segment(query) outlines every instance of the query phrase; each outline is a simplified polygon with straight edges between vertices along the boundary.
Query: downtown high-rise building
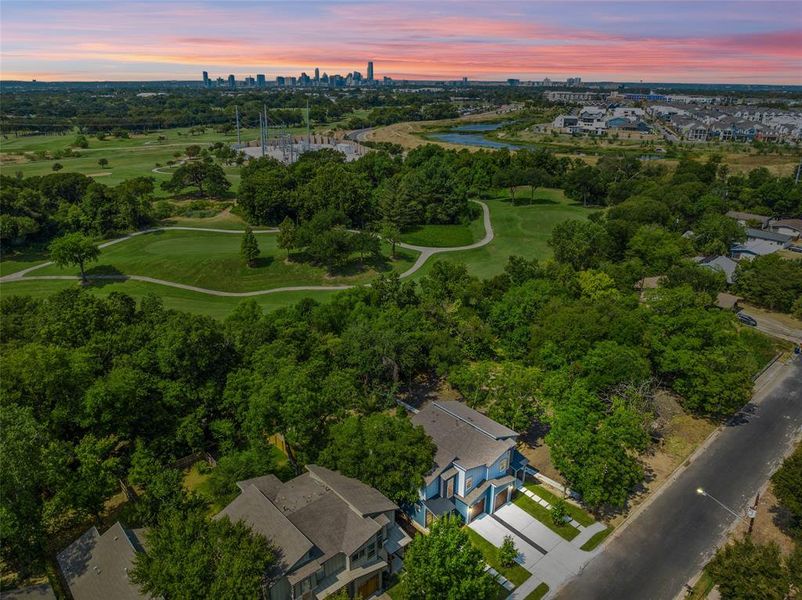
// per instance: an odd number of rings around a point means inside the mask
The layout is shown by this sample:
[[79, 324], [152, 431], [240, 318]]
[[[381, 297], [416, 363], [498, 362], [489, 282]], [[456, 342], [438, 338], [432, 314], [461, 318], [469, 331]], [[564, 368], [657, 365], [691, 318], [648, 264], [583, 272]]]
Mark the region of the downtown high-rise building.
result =
[[369, 61], [367, 64], [367, 81], [372, 82], [374, 79], [374, 68], [373, 61]]
[[202, 73], [203, 81], [203, 86], [208, 89], [211, 85], [207, 71], [203, 71]]
[[266, 85], [266, 81], [265, 74], [257, 74], [256, 79], [257, 87], [260, 88], [264, 88]]
[[320, 80], [320, 73], [319, 68], [316, 67], [314, 71], [314, 79], [315, 83], [318, 83]]
[[236, 83], [235, 76], [231, 73], [228, 77], [228, 86], [231, 90], [236, 88]]

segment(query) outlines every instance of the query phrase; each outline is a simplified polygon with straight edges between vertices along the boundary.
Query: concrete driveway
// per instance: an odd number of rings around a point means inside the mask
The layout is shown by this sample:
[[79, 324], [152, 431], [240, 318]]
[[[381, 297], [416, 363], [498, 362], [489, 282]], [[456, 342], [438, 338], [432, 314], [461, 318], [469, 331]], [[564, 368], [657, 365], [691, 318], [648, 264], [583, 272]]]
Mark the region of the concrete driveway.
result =
[[546, 582], [552, 590], [556, 591], [567, 580], [578, 574], [584, 566], [599, 550], [588, 552], [580, 550], [580, 546], [598, 531], [605, 528], [600, 522], [582, 530], [578, 536], [569, 543], [515, 504], [507, 504], [491, 515], [484, 514], [467, 525], [497, 547], [501, 546], [505, 536], [511, 535], [519, 552], [518, 562], [528, 571], [532, 573], [532, 577], [514, 590], [509, 600], [524, 600], [531, 591], [541, 582]]

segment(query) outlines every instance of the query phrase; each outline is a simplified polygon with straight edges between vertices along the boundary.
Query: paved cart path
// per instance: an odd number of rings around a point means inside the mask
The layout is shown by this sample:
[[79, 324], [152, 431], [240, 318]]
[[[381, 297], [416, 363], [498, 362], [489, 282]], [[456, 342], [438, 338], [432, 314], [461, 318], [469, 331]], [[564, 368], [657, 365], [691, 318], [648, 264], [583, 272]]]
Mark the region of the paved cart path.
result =
[[[323, 285], [290, 286], [244, 292], [231, 292], [200, 287], [146, 276], [120, 274], [122, 275], [87, 275], [89, 280], [135, 280], [182, 289], [214, 296], [229, 297], [250, 297], [284, 292], [305, 291], [335, 291], [349, 289], [367, 284], [321, 286]], [[399, 247], [419, 252], [418, 258], [411, 267], [400, 275], [401, 278], [409, 277], [419, 270], [431, 256], [441, 253], [475, 249], [489, 244], [494, 238], [489, 208], [486, 203], [476, 200], [470, 200], [482, 206], [485, 232], [483, 239], [470, 245], [455, 247], [430, 247], [399, 243]], [[160, 231], [196, 231], [229, 234], [243, 234], [245, 230], [237, 230], [178, 226], [169, 226], [145, 229], [99, 244], [100, 249], [126, 241], [134, 237]], [[80, 276], [58, 275], [38, 275], [28, 276], [29, 273], [53, 264], [51, 260], [5, 276], [0, 277], [0, 283], [10, 283], [15, 281], [46, 280], [79, 280]], [[279, 228], [267, 228], [253, 231], [254, 234], [276, 234]]]

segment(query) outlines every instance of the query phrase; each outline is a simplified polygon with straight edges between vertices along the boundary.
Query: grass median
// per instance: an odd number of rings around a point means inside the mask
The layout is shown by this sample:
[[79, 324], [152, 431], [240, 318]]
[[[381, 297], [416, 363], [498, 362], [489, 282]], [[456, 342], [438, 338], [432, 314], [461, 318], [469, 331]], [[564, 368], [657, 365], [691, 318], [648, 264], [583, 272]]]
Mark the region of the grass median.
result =
[[515, 505], [519, 507], [566, 540], [569, 541], [573, 539], [579, 534], [579, 530], [569, 524], [557, 525], [553, 522], [550, 511], [520, 492], [513, 501]]
[[497, 547], [470, 528], [465, 528], [472, 543], [482, 554], [486, 562], [497, 571], [516, 586], [520, 585], [532, 575], [521, 566], [517, 564], [509, 568], [502, 566], [498, 556], [499, 550]]

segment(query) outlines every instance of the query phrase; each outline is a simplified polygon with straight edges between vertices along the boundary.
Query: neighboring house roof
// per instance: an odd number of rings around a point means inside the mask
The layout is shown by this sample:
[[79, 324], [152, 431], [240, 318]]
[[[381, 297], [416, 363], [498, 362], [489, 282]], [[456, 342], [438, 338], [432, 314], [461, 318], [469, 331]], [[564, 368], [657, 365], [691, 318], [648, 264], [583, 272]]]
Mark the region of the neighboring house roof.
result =
[[430, 403], [411, 418], [414, 424], [422, 426], [437, 446], [435, 458], [435, 468], [425, 478], [427, 483], [433, 481], [441, 471], [455, 462], [464, 469], [468, 469], [493, 463], [496, 459], [515, 445], [516, 432], [494, 421], [461, 403], [454, 401], [443, 402], [439, 401]]
[[719, 256], [704, 258], [698, 262], [699, 266], [710, 268], [724, 273], [727, 283], [731, 284], [734, 280], [734, 276], [737, 266], [737, 262], [728, 257], [719, 255]]
[[329, 488], [352, 508], [363, 516], [383, 512], [396, 510], [398, 506], [377, 490], [356, 479], [347, 477], [338, 472], [327, 469], [318, 465], [310, 464], [307, 469], [311, 476], [320, 481]]
[[236, 498], [218, 514], [214, 518], [228, 517], [232, 522], [242, 521], [249, 525], [255, 533], [259, 533], [272, 542], [281, 551], [279, 568], [282, 573], [290, 569], [314, 547], [313, 543], [269, 500], [262, 494], [256, 486], [250, 485]]
[[133, 567], [135, 553], [143, 550], [140, 539], [132, 531], [124, 529], [118, 521], [101, 535], [96, 527], [92, 527], [57, 556], [57, 561], [74, 600], [106, 600], [110, 598], [117, 600], [140, 600], [151, 596], [141, 593], [136, 585], [130, 582], [128, 574]]
[[736, 254], [745, 253], [760, 256], [771, 254], [777, 251], [778, 247], [775, 243], [765, 240], [750, 240], [742, 244], [736, 244], [731, 247], [731, 253]]
[[802, 233], [802, 219], [775, 219], [770, 224], [771, 227], [783, 227], [795, 230], [796, 231]]
[[737, 304], [742, 298], [734, 295], [723, 292], [717, 294], [716, 302], [716, 306], [722, 309], [727, 310], [731, 310], [735, 308]]
[[782, 243], [790, 242], [793, 238], [791, 236], [775, 232], [750, 228], [746, 228], [747, 239], [753, 239], [764, 240]]
[[49, 584], [39, 584], [11, 590], [3, 591], [0, 596], [4, 600], [56, 600], [56, 596], [52, 588]]
[[751, 213], [735, 211], [728, 211], [725, 215], [736, 220], [743, 221], [753, 221], [762, 223], [764, 226], [768, 224], [770, 218], [766, 216], [753, 214]]
[[[282, 482], [272, 474], [236, 483], [243, 492], [214, 518], [227, 516], [233, 521], [243, 521], [250, 525], [254, 531], [266, 537], [281, 553], [280, 573], [287, 574], [290, 583], [301, 580], [318, 569], [322, 563], [338, 553], [352, 554], [389, 522], [384, 513], [397, 510], [397, 505], [373, 488], [357, 480], [310, 463], [305, 473], [287, 482]], [[307, 554], [312, 558], [311, 562], [301, 562]]]

